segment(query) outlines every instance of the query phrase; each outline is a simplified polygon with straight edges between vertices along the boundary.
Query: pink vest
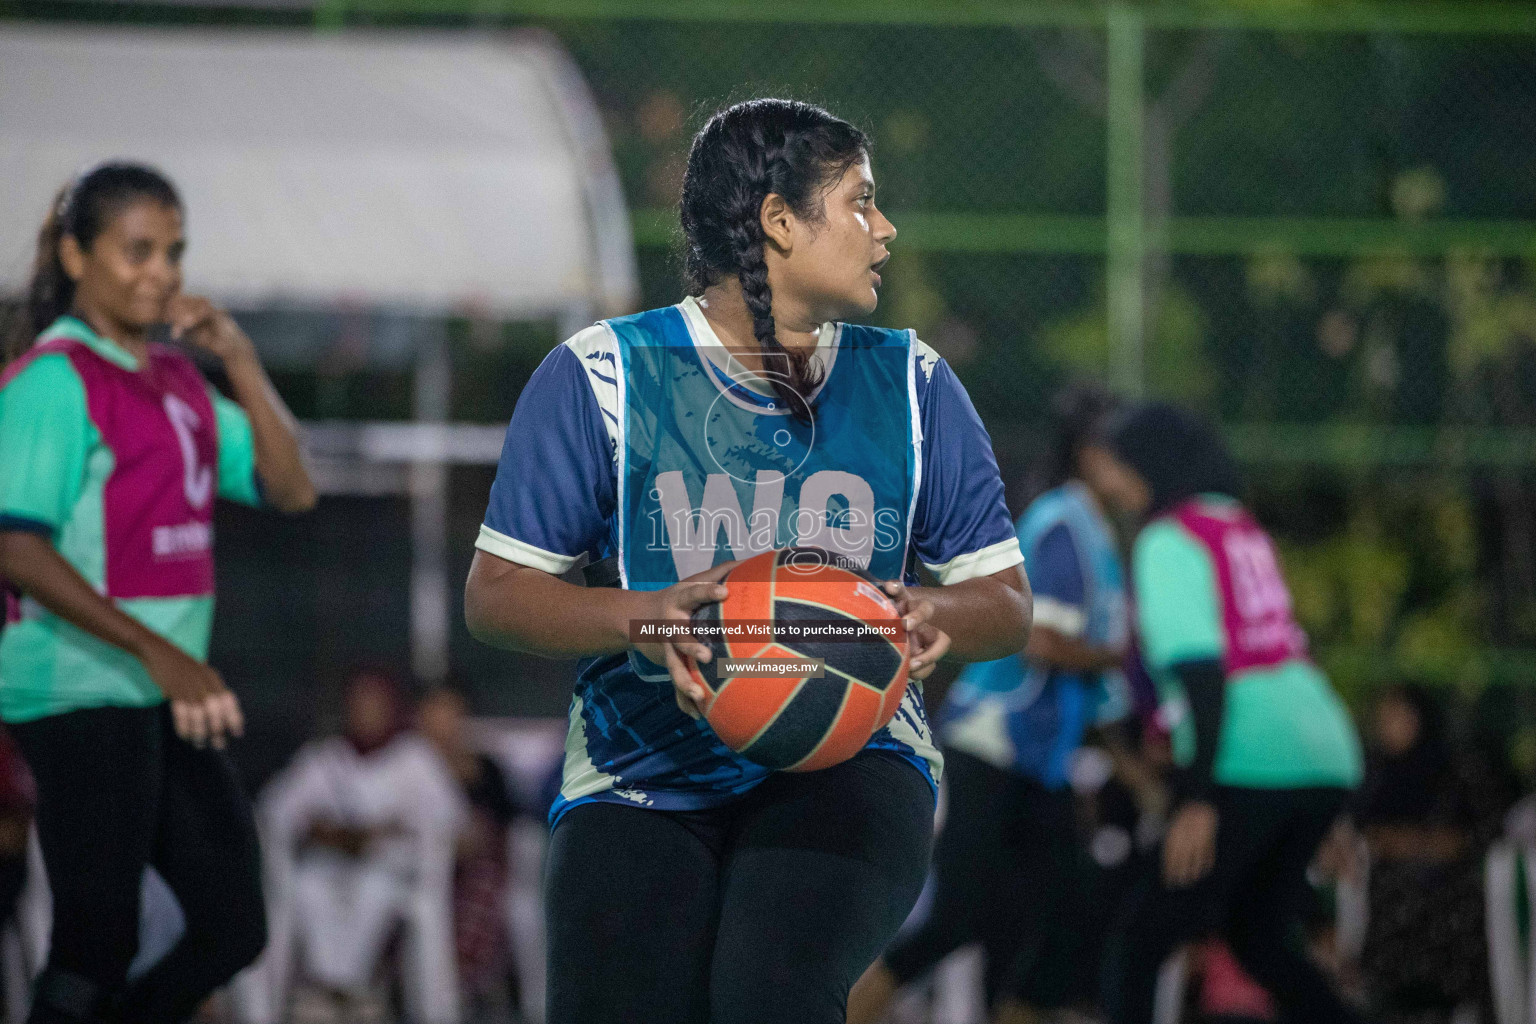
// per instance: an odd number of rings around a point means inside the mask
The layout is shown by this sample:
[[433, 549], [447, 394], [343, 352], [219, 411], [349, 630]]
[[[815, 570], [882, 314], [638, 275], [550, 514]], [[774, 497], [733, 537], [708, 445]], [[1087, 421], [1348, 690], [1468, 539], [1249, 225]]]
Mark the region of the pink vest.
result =
[[[116, 460], [104, 488], [105, 596], [118, 599], [204, 596], [213, 593], [212, 514], [217, 487], [218, 443], [214, 409], [202, 375], [189, 357], [168, 347], [151, 344], [146, 365], [135, 373], [99, 356], [87, 344], [70, 338], [54, 338], [37, 344], [0, 376], [0, 388], [34, 358], [51, 353], [66, 354], [84, 385], [88, 415]], [[7, 595], [8, 620], [15, 612], [15, 595]]]
[[1283, 578], [1271, 540], [1248, 511], [1235, 504], [1215, 505], [1197, 498], [1181, 504], [1169, 514], [1207, 549], [1216, 568], [1227, 647], [1224, 668], [1229, 675], [1251, 669], [1271, 667], [1308, 656], [1307, 638], [1293, 618], [1291, 596]]

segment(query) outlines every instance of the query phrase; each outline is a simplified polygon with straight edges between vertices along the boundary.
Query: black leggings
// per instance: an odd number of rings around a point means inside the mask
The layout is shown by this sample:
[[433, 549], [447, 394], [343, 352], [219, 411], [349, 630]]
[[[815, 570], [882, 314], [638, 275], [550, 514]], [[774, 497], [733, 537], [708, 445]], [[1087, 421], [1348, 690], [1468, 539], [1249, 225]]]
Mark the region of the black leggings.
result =
[[866, 751], [839, 766], [808, 773], [777, 773], [732, 805], [704, 811], [666, 812], [605, 802], [571, 808], [553, 831], [548, 878], [548, 1024], [842, 1024], [849, 990], [910, 912], [923, 884], [932, 829], [933, 801], [927, 782], [913, 765], [888, 751]]
[[[118, 1021], [169, 1024], [187, 1019], [207, 996], [255, 958], [266, 942], [258, 841], [251, 811], [228, 758], [220, 751], [196, 748], [175, 736], [168, 705], [152, 708], [102, 708], [69, 712], [10, 727], [38, 783], [37, 826], [54, 905], [50, 957], [35, 992], [30, 1022]], [[138, 945], [141, 883], [146, 864], [153, 865], [177, 897], [185, 918], [186, 933], [164, 959], [130, 986], [124, 982]]]
[[1067, 1003], [1076, 949], [1069, 924], [1070, 900], [1086, 882], [1080, 864], [1072, 793], [1051, 791], [1021, 774], [1004, 770], [963, 752], [945, 751], [947, 812], [935, 850], [933, 904], [921, 924], [895, 941], [882, 958], [900, 985], [915, 979], [963, 944], [981, 941], [986, 959], [986, 993], [989, 1004], [1001, 993], [1015, 995], [1038, 1007], [1057, 1007]]
[[1111, 1024], [1150, 1024], [1157, 977], [1163, 961], [1177, 946], [1219, 931], [1244, 969], [1275, 998], [1285, 1024], [1355, 1024], [1360, 1018], [1343, 1003], [1305, 951], [1301, 931], [1308, 895], [1307, 868], [1343, 805], [1347, 792], [1339, 788], [1264, 790], [1224, 787], [1217, 791], [1218, 824], [1214, 867], [1194, 886], [1170, 890], [1161, 881], [1161, 858], [1155, 858], [1149, 875], [1130, 898], [1104, 957], [1104, 1007]]

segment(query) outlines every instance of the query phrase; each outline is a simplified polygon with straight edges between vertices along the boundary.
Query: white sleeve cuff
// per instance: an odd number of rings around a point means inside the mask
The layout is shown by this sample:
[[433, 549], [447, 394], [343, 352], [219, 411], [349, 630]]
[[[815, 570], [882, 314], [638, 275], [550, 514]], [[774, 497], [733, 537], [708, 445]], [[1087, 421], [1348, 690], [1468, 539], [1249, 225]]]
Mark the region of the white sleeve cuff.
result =
[[553, 575], [561, 575], [570, 570], [578, 557], [553, 553], [518, 540], [496, 531], [482, 524], [474, 547], [511, 562], [535, 568]]
[[1071, 638], [1080, 637], [1084, 631], [1086, 623], [1086, 615], [1082, 609], [1049, 597], [1036, 595], [1034, 599], [1033, 608], [1033, 625], [1049, 628]]
[[962, 554], [941, 565], [923, 564], [934, 572], [942, 585], [951, 585], [982, 576], [988, 576], [1022, 563], [1024, 559], [1016, 537], [1011, 537], [1006, 540], [970, 553]]

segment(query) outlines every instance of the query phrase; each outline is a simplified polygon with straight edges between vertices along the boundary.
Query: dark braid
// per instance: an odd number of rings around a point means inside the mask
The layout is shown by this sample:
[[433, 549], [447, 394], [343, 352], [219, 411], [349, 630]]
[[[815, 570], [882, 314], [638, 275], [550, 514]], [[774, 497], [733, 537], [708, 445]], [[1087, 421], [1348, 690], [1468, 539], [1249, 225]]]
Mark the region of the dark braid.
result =
[[811, 353], [787, 350], [778, 340], [772, 309], [772, 296], [759, 224], [753, 221], [754, 232], [743, 226], [738, 235], [759, 237], [754, 241], [732, 239], [738, 253], [739, 265], [737, 273], [747, 307], [753, 318], [753, 330], [762, 354], [763, 374], [774, 388], [775, 392], [797, 418], [808, 422], [812, 415], [805, 396], [813, 392], [824, 379], [825, 372], [820, 360]]
[[40, 230], [32, 274], [23, 303], [6, 330], [4, 358], [8, 360], [22, 354], [56, 319], [69, 312], [74, 302], [75, 283], [65, 271], [60, 258], [60, 245], [65, 235], [75, 238], [82, 250], [89, 250], [98, 235], [108, 227], [114, 217], [131, 203], [148, 200], [181, 210], [180, 196], [166, 177], [155, 169], [139, 164], [108, 162], [85, 171], [58, 193]]
[[683, 183], [681, 220], [686, 242], [685, 274], [690, 292], [696, 295], [731, 275], [739, 280], [763, 359], [763, 373], [779, 398], [798, 419], [808, 422], [814, 415], [807, 398], [825, 379], [825, 367], [813, 353], [787, 350], [777, 338], [761, 222], [762, 203], [770, 193], [780, 195], [799, 218], [814, 221], [821, 217], [824, 191], [869, 151], [867, 138], [859, 129], [810, 104], [776, 99], [760, 99], [737, 104], [714, 115], [694, 139]]

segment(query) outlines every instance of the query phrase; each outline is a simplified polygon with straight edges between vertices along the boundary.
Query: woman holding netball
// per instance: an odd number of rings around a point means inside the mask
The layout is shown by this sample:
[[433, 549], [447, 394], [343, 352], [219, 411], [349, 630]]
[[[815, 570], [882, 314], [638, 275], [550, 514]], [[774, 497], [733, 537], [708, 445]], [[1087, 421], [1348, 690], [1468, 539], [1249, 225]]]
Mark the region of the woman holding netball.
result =
[[1098, 491], [1144, 523], [1134, 542], [1132, 565], [1139, 645], [1162, 694], [1177, 765], [1175, 805], [1157, 873], [1134, 895], [1105, 956], [1105, 1009], [1113, 1024], [1151, 1024], [1158, 968], [1177, 946], [1219, 931], [1244, 969], [1274, 997], [1285, 1021], [1332, 1024], [1357, 1020], [1297, 943], [1307, 893], [1307, 868], [1361, 774], [1361, 756], [1353, 725], [1327, 680], [1308, 657], [1306, 638], [1292, 616], [1291, 601], [1271, 540], [1238, 498], [1237, 473], [1211, 426], [1170, 406], [1150, 405], [1122, 419], [1096, 457], [1085, 461]]
[[[852, 758], [818, 772], [771, 772], [727, 748], [694, 709], [706, 694], [682, 660], [711, 658], [703, 643], [633, 644], [631, 620], [686, 620], [695, 608], [728, 597], [719, 581], [737, 558], [802, 543], [840, 552], [882, 580], [909, 625], [914, 679], [926, 677], [945, 652], [967, 659], [999, 658], [1025, 646], [1030, 618], [1027, 585], [988, 437], [951, 369], [913, 335], [838, 322], [872, 313], [893, 227], [876, 207], [866, 136], [816, 106], [764, 98], [718, 112], [693, 140], [681, 201], [689, 295], [682, 303], [590, 327], [552, 352], [523, 391], [512, 419], [465, 596], [470, 629], [486, 642], [556, 657], [582, 656], [548, 868], [550, 1024], [829, 1024], [843, 1019], [848, 990], [907, 916], [925, 877], [939, 763], [915, 684], [893, 720]], [[581, 588], [559, 578], [583, 556], [615, 560], [619, 588]], [[908, 554], [931, 567], [945, 586], [916, 591]]]
[[[213, 609], [212, 504], [215, 496], [297, 512], [311, 507], [316, 497], [301, 461], [292, 419], [271, 387], [248, 338], [227, 314], [201, 298], [181, 294], [184, 214], [175, 188], [152, 168], [106, 163], [83, 174], [62, 193], [41, 232], [33, 278], [0, 385], [0, 576], [8, 581], [6, 626], [0, 637], [0, 716], [21, 747], [38, 783], [37, 825], [55, 909], [49, 959], [36, 985], [30, 1021], [179, 1021], [257, 955], [266, 940], [257, 841], [250, 809], [222, 747], [243, 728], [238, 703], [205, 659]], [[173, 950], [132, 985], [125, 981], [138, 941], [141, 880], [147, 864], [154, 866], [174, 891], [186, 919], [185, 934]], [[221, 359], [236, 400], [217, 394], [182, 350], [150, 342], [151, 330], [167, 323], [171, 336]]]

